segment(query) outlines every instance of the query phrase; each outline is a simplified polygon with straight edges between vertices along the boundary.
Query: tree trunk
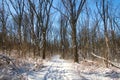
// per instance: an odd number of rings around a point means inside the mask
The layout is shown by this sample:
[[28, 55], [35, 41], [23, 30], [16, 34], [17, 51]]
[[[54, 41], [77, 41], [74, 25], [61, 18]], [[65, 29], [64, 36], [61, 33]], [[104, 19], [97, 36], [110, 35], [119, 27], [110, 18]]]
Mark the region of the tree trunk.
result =
[[[105, 53], [104, 58], [106, 58], [106, 60], [109, 60], [109, 54], [110, 50], [109, 49], [108, 38], [108, 34], [109, 33], [105, 32], [105, 39], [106, 49]], [[104, 61], [106, 65], [106, 67], [109, 67], [109, 63], [106, 61]]]
[[76, 37], [76, 24], [74, 23], [73, 22], [71, 28], [72, 26], [72, 52], [74, 55], [74, 62], [79, 62], [77, 50], [77, 46]]
[[19, 46], [18, 50], [18, 54], [21, 58], [21, 38], [22, 40], [21, 35], [21, 23], [19, 24], [18, 33], [19, 39], [18, 40]]
[[43, 32], [43, 53], [42, 58], [45, 59], [46, 57], [45, 50], [46, 52], [46, 34], [47, 33]]
[[[103, 7], [102, 5], [103, 11], [103, 17], [104, 31], [105, 40], [106, 50], [104, 55], [104, 59], [105, 57], [108, 61], [109, 60], [109, 56], [108, 55], [110, 51], [109, 52], [109, 48], [108, 39], [109, 41], [108, 36], [108, 32], [107, 28], [108, 28], [107, 24], [108, 18], [108, 5], [105, 6], [105, 0], [103, 0]], [[110, 66], [109, 65], [109, 63], [108, 62], [104, 60], [106, 67]], [[106, 11], [106, 9], [107, 9], [107, 10]]]

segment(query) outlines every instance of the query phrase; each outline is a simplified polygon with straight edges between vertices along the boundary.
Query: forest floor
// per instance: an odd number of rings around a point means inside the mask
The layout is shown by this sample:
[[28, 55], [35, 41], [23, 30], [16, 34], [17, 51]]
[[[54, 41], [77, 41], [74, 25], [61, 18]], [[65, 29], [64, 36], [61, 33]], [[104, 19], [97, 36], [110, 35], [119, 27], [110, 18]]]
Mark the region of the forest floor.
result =
[[6, 66], [6, 62], [3, 66], [3, 62], [1, 66], [0, 64], [0, 80], [120, 80], [120, 69], [118, 69], [114, 67], [107, 68], [103, 67], [98, 63], [93, 61], [88, 60], [84, 61], [82, 61], [78, 64], [79, 63], [75, 63], [71, 60], [68, 60], [60, 59], [60, 55], [56, 55], [52, 57], [49, 60], [35, 59], [30, 58], [26, 59], [21, 59], [14, 61], [13, 61], [15, 65], [11, 64], [13, 63], [8, 63], [10, 64]]
[[91, 61], [81, 61], [81, 63], [79, 64], [73, 62], [69, 60], [64, 60], [59, 58], [61, 57], [58, 55], [54, 56], [51, 58], [52, 59], [46, 62], [44, 62], [44, 65], [42, 69], [38, 71], [33, 72], [28, 74], [28, 79], [31, 80], [120, 80], [120, 70], [117, 69], [113, 67], [109, 68], [106, 68], [99, 66], [99, 64], [95, 62]]
[[46, 62], [44, 62], [44, 64], [43, 68], [39, 71], [30, 73], [29, 75], [28, 73], [28, 79], [31, 80], [85, 80], [83, 78], [79, 76], [79, 75], [75, 69], [74, 63], [70, 63], [72, 62], [66, 60], [60, 59], [60, 56], [58, 55], [54, 56], [51, 58], [52, 59]]

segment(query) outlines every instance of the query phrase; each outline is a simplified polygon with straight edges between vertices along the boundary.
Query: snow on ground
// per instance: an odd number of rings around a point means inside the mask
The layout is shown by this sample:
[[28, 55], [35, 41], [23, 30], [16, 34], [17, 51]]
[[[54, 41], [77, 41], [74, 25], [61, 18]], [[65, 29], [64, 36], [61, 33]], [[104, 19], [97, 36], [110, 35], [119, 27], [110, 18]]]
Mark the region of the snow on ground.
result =
[[80, 77], [76, 71], [74, 69], [73, 63], [70, 62], [62, 59], [61, 60], [59, 55], [57, 55], [53, 57], [52, 58], [50, 61], [44, 63], [44, 68], [39, 71], [30, 73], [28, 75], [28, 80], [79, 80], [80, 78]]
[[82, 80], [120, 80], [120, 69], [118, 69], [114, 67], [107, 68], [99, 66], [98, 63], [96, 66], [96, 63], [91, 63], [90, 61], [90, 65], [88, 62], [83, 62], [85, 63], [77, 64], [77, 71], [80, 71], [78, 72], [80, 76], [86, 78]]
[[36, 59], [29, 58], [23, 59], [18, 59], [13, 61], [15, 64], [17, 68], [18, 69], [14, 69], [14, 64], [13, 66], [10, 62], [9, 66], [7, 63], [0, 63], [0, 80], [120, 80], [120, 70], [114, 67], [107, 68], [99, 66], [101, 65], [97, 63], [92, 61], [82, 61], [78, 64], [79, 63], [75, 63], [69, 60], [60, 59], [60, 57], [59, 55], [55, 55], [49, 60], [41, 60], [40, 58]]
[[[27, 73], [32, 72], [30, 71], [34, 71], [41, 68], [42, 64], [42, 60], [41, 59], [37, 59], [36, 61], [36, 59], [28, 58], [24, 58], [20, 59], [22, 58], [13, 59], [12, 57], [8, 57], [7, 55], [3, 54], [0, 54], [0, 80], [27, 80]], [[7, 59], [8, 58], [8, 62], [10, 58], [12, 60], [8, 63], [5, 59], [5, 58]], [[2, 57], [6, 57], [4, 58]]]
[[34, 71], [28, 74], [28, 80], [120, 80], [120, 70], [119, 70], [115, 68], [108, 68], [100, 67], [98, 64], [91, 61], [92, 62], [87, 62], [81, 61], [81, 63], [79, 64], [71, 62], [67, 60], [60, 59], [60, 57], [61, 56], [57, 55], [53, 57], [52, 57], [50, 61], [46, 62], [44, 62], [44, 66], [41, 70], [34, 72]]

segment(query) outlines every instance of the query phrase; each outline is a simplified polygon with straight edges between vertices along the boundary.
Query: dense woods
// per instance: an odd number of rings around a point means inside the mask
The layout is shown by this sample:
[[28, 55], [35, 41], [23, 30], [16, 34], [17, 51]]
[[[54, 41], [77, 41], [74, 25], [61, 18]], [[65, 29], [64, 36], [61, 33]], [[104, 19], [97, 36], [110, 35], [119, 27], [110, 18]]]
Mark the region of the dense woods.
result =
[[[120, 2], [118, 0], [118, 3], [113, 0], [0, 0], [0, 50], [3, 54], [7, 54], [11, 55], [15, 50], [15, 54], [19, 55], [19, 57], [24, 57], [28, 56], [30, 57], [34, 57], [38, 56], [43, 58], [44, 59], [52, 55], [57, 54], [61, 54], [63, 58], [67, 59], [68, 58], [74, 59], [75, 62], [79, 62], [81, 60], [86, 59], [90, 59], [95, 60], [96, 58], [90, 53], [93, 53], [106, 59], [107, 60], [113, 61], [115, 60], [120, 61], [120, 9], [118, 6]], [[106, 67], [110, 66], [108, 62], [104, 60], [104, 62], [106, 65]]]

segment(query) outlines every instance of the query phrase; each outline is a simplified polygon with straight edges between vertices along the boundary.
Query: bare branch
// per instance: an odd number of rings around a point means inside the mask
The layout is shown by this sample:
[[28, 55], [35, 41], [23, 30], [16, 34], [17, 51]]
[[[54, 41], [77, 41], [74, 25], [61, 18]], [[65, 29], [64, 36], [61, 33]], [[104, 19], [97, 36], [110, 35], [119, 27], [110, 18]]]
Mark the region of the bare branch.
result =
[[93, 53], [91, 53], [91, 55], [98, 58], [106, 61], [113, 66], [119, 69], [120, 69], [120, 67], [115, 65], [116, 64], [114, 64], [109, 60], [100, 56], [96, 55]]
[[84, 5], [86, 1], [87, 0], [81, 0], [81, 1], [78, 8], [76, 19], [78, 19], [79, 15], [81, 12]]
[[52, 5], [53, 8], [58, 11], [63, 15], [69, 20], [69, 17], [59, 9], [55, 7]]

